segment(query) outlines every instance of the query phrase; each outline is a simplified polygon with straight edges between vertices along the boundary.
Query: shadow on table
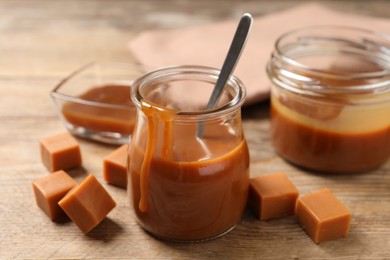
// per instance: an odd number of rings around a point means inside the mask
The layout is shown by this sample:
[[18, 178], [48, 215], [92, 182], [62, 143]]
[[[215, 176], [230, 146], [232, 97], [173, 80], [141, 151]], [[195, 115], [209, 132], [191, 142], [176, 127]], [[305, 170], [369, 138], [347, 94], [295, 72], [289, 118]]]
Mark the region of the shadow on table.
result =
[[203, 242], [191, 243], [177, 243], [160, 241], [159, 244], [176, 257], [185, 259], [189, 258], [194, 259], [208, 259], [212, 258], [219, 259], [295, 259], [319, 257], [315, 259], [332, 259], [336, 256], [343, 257], [354, 255], [361, 249], [367, 247], [364, 242], [359, 240], [358, 236], [353, 232], [346, 237], [332, 241], [325, 242], [319, 245], [314, 243], [296, 221], [294, 216], [285, 217], [267, 221], [258, 221], [251, 212], [247, 210], [240, 224], [231, 232], [219, 238]]
[[109, 242], [115, 238], [116, 237], [120, 235], [124, 232], [123, 227], [114, 221], [107, 217], [101, 222], [101, 223], [88, 233], [87, 232], [86, 236], [92, 239], [101, 241], [105, 242]]
[[80, 178], [84, 178], [88, 176], [88, 171], [82, 166], [77, 167], [72, 169], [66, 170], [66, 171], [71, 177], [76, 179]]

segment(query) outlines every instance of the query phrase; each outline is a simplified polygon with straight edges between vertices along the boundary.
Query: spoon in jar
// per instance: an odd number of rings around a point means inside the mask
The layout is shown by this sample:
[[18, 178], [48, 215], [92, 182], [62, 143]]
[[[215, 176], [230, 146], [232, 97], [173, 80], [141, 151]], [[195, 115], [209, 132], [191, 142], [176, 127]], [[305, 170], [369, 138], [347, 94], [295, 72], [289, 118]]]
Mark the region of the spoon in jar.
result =
[[[224, 87], [232, 74], [239, 59], [246, 42], [253, 19], [249, 13], [245, 13], [240, 20], [233, 39], [226, 57], [217, 80], [210, 98], [207, 105], [206, 110], [214, 109], [222, 95]], [[203, 124], [200, 124], [198, 128], [197, 135], [199, 138], [203, 135], [204, 128]]]

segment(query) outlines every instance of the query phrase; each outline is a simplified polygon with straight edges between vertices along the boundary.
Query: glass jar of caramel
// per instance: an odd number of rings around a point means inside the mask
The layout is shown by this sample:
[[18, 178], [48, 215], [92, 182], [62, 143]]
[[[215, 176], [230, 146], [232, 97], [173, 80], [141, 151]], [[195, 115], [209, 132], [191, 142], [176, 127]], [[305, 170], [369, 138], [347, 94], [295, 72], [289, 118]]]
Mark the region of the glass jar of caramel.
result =
[[292, 163], [315, 171], [333, 173], [350, 173], [366, 171], [379, 166], [390, 158], [390, 36], [384, 34], [356, 28], [331, 26], [318, 26], [289, 32], [278, 39], [270, 61], [267, 66], [267, 72], [272, 82], [271, 95], [271, 136], [274, 146], [279, 154]]
[[162, 239], [182, 241], [194, 241], [208, 239], [222, 235], [233, 229], [240, 219], [246, 205], [249, 181], [249, 154], [241, 123], [241, 107], [246, 95], [245, 86], [235, 77], [230, 78], [215, 109], [205, 110], [220, 71], [211, 68], [195, 66], [180, 66], [157, 70], [144, 75], [132, 84], [132, 100], [137, 109], [137, 118], [129, 148], [128, 187], [131, 204], [140, 225], [151, 234]]

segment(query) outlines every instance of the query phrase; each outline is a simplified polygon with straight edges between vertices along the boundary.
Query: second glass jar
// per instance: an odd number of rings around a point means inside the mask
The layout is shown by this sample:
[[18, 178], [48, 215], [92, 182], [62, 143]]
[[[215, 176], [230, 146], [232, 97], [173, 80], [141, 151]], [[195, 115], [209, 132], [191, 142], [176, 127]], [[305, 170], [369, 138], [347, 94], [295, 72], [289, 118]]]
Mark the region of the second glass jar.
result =
[[274, 146], [279, 154], [294, 164], [317, 171], [331, 173], [352, 173], [370, 170], [386, 162], [390, 155], [390, 36], [362, 29], [333, 26], [317, 26], [293, 31], [281, 36], [276, 43], [272, 57], [267, 66], [267, 72], [273, 84], [271, 94], [271, 135]]

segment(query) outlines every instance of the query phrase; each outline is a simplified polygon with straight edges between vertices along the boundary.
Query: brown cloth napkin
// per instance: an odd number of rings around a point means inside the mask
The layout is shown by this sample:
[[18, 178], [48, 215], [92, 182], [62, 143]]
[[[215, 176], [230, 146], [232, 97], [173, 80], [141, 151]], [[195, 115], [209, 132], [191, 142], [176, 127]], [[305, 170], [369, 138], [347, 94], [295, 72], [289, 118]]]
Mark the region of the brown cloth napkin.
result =
[[[255, 18], [246, 46], [234, 73], [238, 77], [243, 81], [247, 88], [247, 94], [246, 105], [251, 104], [269, 98], [270, 84], [266, 74], [265, 68], [274, 46], [275, 41], [281, 34], [294, 29], [315, 25], [344, 25], [364, 28], [390, 34], [390, 20], [335, 12], [315, 3], [309, 3], [298, 7], [264, 16]], [[143, 64], [153, 67], [162, 67], [174, 65], [183, 65], [187, 64], [208, 66], [220, 68], [222, 65], [238, 23], [238, 21], [229, 21], [182, 29], [151, 31], [147, 31], [140, 34], [131, 41], [129, 45], [130, 49], [138, 60]]]

